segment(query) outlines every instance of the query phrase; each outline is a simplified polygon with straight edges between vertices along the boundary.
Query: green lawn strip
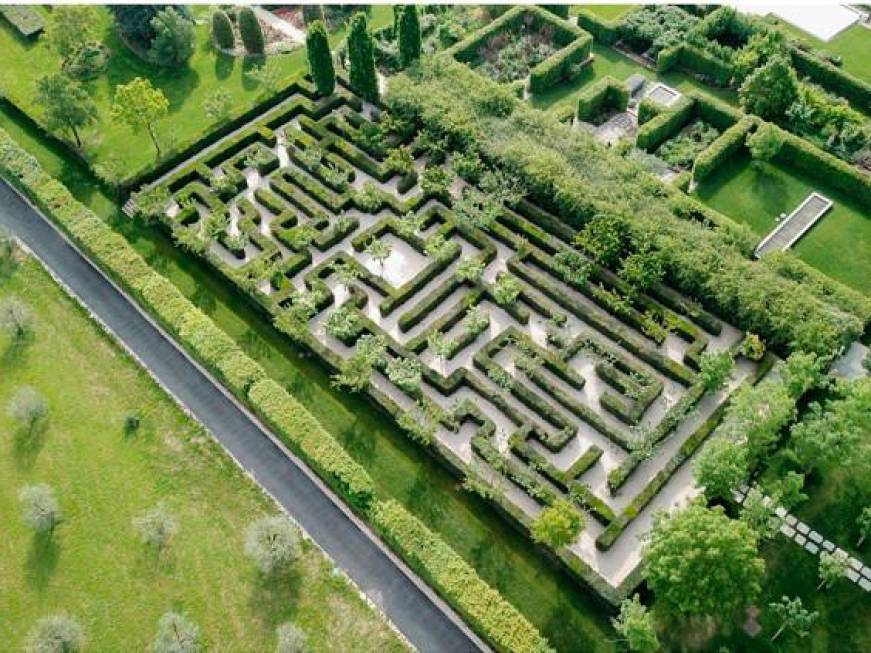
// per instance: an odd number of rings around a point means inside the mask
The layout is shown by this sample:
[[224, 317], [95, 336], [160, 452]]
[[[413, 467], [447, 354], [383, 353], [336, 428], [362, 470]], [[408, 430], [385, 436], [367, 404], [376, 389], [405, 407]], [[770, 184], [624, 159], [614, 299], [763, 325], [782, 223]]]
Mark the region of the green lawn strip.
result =
[[579, 76], [570, 82], [561, 84], [551, 91], [531, 96], [530, 101], [534, 107], [546, 110], [553, 110], [566, 104], [576, 102], [577, 95], [584, 87], [606, 76], [610, 76], [620, 81], [625, 81], [632, 74], [640, 73], [650, 80], [664, 83], [683, 92], [694, 90], [737, 106], [737, 96], [734, 91], [707, 86], [685, 73], [678, 71], [671, 71], [664, 74], [659, 74], [639, 64], [611, 47], [595, 43], [592, 45], [593, 62], [584, 69]]
[[799, 39], [816, 49], [843, 57], [842, 66], [843, 70], [862, 80], [871, 83], [871, 68], [868, 64], [867, 53], [871, 46], [871, 30], [858, 24], [853, 25], [838, 34], [829, 41], [824, 41], [811, 35], [797, 27], [784, 21], [778, 21], [780, 26], [786, 33]]
[[[443, 539], [544, 634], [558, 650], [570, 650], [581, 641], [588, 651], [614, 651], [608, 613], [601, 602], [542, 558], [540, 551], [516, 532], [489, 504], [459, 489], [459, 481], [433, 459], [423, 455], [386, 414], [376, 409], [369, 400], [333, 389], [324, 366], [298, 349], [238, 292], [219, 277], [207, 264], [183, 253], [159, 228], [146, 228], [122, 215], [115, 204], [101, 193], [80, 162], [69, 161], [63, 148], [44, 146], [33, 151], [48, 172], [61, 171], [77, 183], [70, 190], [121, 233], [144, 258], [227, 333], [276, 380], [286, 387], [372, 476], [379, 498], [394, 498]], [[0, 127], [13, 126], [13, 137], [38, 138], [28, 126], [0, 108]]]
[[[35, 335], [21, 354], [4, 356], [0, 378], [0, 402], [4, 406], [17, 387], [30, 384], [46, 396], [50, 411], [46, 429], [33, 440], [19, 434], [4, 411], [0, 415], [0, 512], [5, 516], [0, 570], [1, 640], [16, 651], [36, 619], [63, 611], [81, 621], [93, 650], [144, 650], [154, 635], [159, 616], [170, 609], [182, 611], [198, 624], [210, 650], [271, 650], [274, 646], [274, 627], [289, 620], [305, 628], [314, 650], [404, 650], [404, 646], [386, 622], [372, 612], [349, 582], [333, 573], [333, 565], [312, 543], [305, 543], [303, 557], [284, 580], [263, 583], [243, 552], [243, 532], [249, 520], [277, 509], [204, 431], [178, 408], [138, 365], [69, 298], [32, 258], [22, 264], [12, 279], [0, 282], [0, 296], [16, 295], [27, 300], [35, 316]], [[19, 519], [18, 488], [42, 481], [55, 487], [65, 516], [51, 544], [37, 540]], [[180, 529], [163, 561], [148, 551], [135, 535], [130, 519], [162, 500], [179, 520]], [[142, 426], [136, 435], [124, 436], [124, 417], [134, 412], [142, 416]]]
[[614, 20], [621, 17], [638, 6], [633, 4], [599, 4], [595, 5], [573, 5], [570, 10], [570, 14], [575, 15], [578, 11], [582, 9], [607, 20]]
[[[187, 67], [180, 71], [162, 69], [140, 59], [123, 45], [114, 29], [114, 24], [107, 8], [98, 7], [103, 41], [112, 53], [107, 71], [95, 80], [85, 83], [98, 107], [98, 122], [84, 132], [85, 150], [90, 161], [98, 162], [117, 161], [125, 176], [141, 173], [155, 163], [155, 151], [146, 132], [133, 134], [128, 127], [112, 120], [110, 113], [115, 87], [138, 77], [147, 78], [167, 96], [170, 105], [168, 117], [159, 123], [157, 132], [166, 149], [187, 145], [199, 135], [209, 120], [203, 112], [203, 102], [219, 88], [228, 91], [233, 99], [231, 113], [240, 112], [265, 99], [260, 87], [244, 73], [264, 61], [218, 54], [211, 47], [210, 25], [206, 8], [195, 7], [192, 14], [202, 22], [196, 26], [196, 49]], [[45, 40], [30, 42], [19, 37], [5, 21], [0, 21], [0, 49], [4, 54], [4, 62], [0, 77], [0, 87], [12, 102], [36, 120], [40, 120], [41, 110], [34, 104], [35, 82], [40, 76], [60, 71], [60, 58], [50, 50]], [[269, 57], [280, 65], [283, 75], [282, 88], [308, 70], [304, 46], [291, 53]], [[373, 29], [393, 21], [390, 6], [374, 6], [370, 23]], [[331, 34], [331, 41], [336, 45], [344, 36], [344, 28]]]
[[749, 226], [761, 237], [769, 233], [777, 224], [774, 219], [782, 213], [790, 214], [812, 191], [818, 191], [833, 201], [834, 205], [793, 249], [805, 261], [831, 277], [871, 296], [871, 262], [867, 254], [871, 249], [871, 216], [847, 196], [811, 178], [778, 165], [765, 164], [759, 171], [751, 166], [747, 154], [733, 157], [700, 184], [696, 192], [697, 197], [711, 207]]

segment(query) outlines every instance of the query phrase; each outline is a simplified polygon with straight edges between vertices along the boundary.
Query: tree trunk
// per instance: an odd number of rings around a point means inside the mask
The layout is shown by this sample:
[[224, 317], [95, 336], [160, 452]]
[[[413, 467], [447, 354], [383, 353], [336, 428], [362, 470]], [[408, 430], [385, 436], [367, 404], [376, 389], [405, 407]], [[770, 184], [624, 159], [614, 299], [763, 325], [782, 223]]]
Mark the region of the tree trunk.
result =
[[148, 132], [156, 149], [158, 160], [161, 156], [161, 151], [160, 146], [152, 125], [148, 123], [147, 128]]
[[861, 547], [864, 542], [866, 538], [866, 534], [862, 534], [857, 543], [856, 547], [859, 548]]
[[824, 580], [822, 580], [816, 589], [818, 591], [823, 588], [823, 587], [826, 583], [826, 581]]
[[75, 139], [76, 145], [78, 149], [82, 149], [82, 144], [78, 131], [74, 125], [70, 125], [70, 129], [72, 132]]
[[776, 640], [782, 633], [786, 627], [786, 623], [784, 622], [776, 632], [772, 638], [771, 639], [772, 642]]

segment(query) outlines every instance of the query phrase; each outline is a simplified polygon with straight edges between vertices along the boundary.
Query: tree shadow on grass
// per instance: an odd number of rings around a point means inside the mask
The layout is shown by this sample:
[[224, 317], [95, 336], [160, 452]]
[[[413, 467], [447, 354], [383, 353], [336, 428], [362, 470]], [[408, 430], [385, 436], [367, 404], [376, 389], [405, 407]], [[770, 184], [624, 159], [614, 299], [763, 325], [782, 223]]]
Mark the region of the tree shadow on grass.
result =
[[14, 435], [13, 446], [13, 456], [19, 468], [26, 470], [31, 468], [36, 460], [45, 443], [48, 426], [48, 418], [42, 418], [29, 427], [17, 429]]
[[376, 452], [376, 445], [374, 436], [365, 428], [365, 424], [360, 419], [356, 419], [355, 421], [343, 430], [340, 436], [343, 446], [354, 459], [360, 462], [365, 466], [369, 465], [374, 461]]
[[258, 88], [260, 84], [257, 80], [253, 79], [248, 73], [264, 64], [265, 60], [261, 57], [250, 57], [246, 56], [243, 60], [242, 67], [242, 75], [241, 80], [243, 89], [247, 91], [252, 91]]
[[214, 70], [216, 78], [219, 80], [225, 80], [231, 76], [235, 67], [235, 57], [222, 54], [216, 54]]
[[249, 328], [245, 332], [239, 339], [241, 345], [244, 351], [255, 358], [266, 357], [270, 349], [269, 345], [266, 341], [255, 329]]
[[177, 557], [171, 543], [170, 545], [160, 548], [144, 544], [140, 540], [133, 544], [141, 547], [140, 552], [135, 559], [135, 570], [143, 577], [149, 580], [154, 580], [161, 576], [171, 576], [175, 573], [177, 566]]
[[217, 301], [213, 293], [208, 289], [198, 284], [190, 300], [201, 310], [207, 315], [212, 315], [217, 307]]
[[60, 553], [59, 543], [53, 532], [46, 533], [34, 533], [27, 561], [27, 571], [26, 575], [29, 583], [39, 591], [45, 591], [57, 566]]
[[437, 529], [439, 523], [444, 516], [444, 507], [440, 502], [433, 500], [433, 483], [426, 467], [420, 467], [414, 481], [407, 491], [406, 497], [407, 505], [411, 511], [432, 528]]
[[767, 164], [762, 164], [751, 168], [752, 190], [758, 199], [760, 205], [769, 216], [776, 217], [781, 213], [788, 210], [789, 196], [786, 180]]
[[303, 578], [303, 574], [298, 570], [298, 566], [305, 563], [305, 554], [302, 554], [299, 560], [286, 571], [266, 575], [261, 573], [255, 572], [252, 580], [250, 602], [251, 612], [266, 626], [272, 628], [286, 621], [295, 619]]

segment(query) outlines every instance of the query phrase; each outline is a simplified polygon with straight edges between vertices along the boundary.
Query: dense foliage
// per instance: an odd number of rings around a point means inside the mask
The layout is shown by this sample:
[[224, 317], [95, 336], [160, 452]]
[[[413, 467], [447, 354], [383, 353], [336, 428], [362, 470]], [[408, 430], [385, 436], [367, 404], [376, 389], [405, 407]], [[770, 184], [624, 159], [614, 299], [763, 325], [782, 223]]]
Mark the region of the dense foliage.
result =
[[306, 36], [306, 44], [310, 73], [319, 93], [324, 96], [328, 96], [333, 93], [335, 86], [335, 74], [326, 25], [321, 21], [314, 21], [308, 25]]
[[361, 97], [371, 101], [377, 100], [379, 96], [377, 73], [375, 69], [372, 39], [368, 29], [368, 22], [365, 13], [359, 12], [354, 15], [351, 21], [348, 39], [349, 74], [351, 86]]

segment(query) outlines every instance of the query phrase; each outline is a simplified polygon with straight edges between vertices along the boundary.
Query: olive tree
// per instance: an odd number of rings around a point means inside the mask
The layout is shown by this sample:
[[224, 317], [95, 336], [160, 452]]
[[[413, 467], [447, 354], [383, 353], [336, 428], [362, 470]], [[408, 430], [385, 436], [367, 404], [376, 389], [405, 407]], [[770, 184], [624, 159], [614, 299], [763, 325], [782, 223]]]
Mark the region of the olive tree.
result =
[[623, 640], [630, 651], [641, 653], [653, 653], [659, 649], [659, 641], [655, 631], [652, 615], [641, 602], [639, 595], [635, 594], [631, 600], [627, 598], [621, 602], [619, 616], [611, 620], [613, 627]]
[[300, 627], [290, 623], [286, 623], [279, 625], [276, 629], [276, 638], [277, 642], [276, 646], [275, 653], [307, 653], [309, 649], [307, 642], [307, 635]]
[[810, 628], [820, 615], [816, 612], [811, 612], [804, 608], [800, 598], [790, 599], [784, 595], [780, 601], [770, 603], [769, 607], [781, 623], [778, 629], [770, 640], [775, 641], [786, 629], [790, 630], [801, 638], [805, 637], [810, 633]]
[[45, 397], [31, 386], [24, 386], [17, 390], [10, 399], [7, 408], [8, 415], [26, 432], [32, 433], [36, 426], [48, 415], [48, 406]]
[[162, 615], [159, 620], [157, 634], [152, 642], [151, 649], [152, 653], [195, 653], [201, 650], [199, 627], [181, 614], [171, 611]]
[[568, 500], [560, 499], [543, 509], [534, 520], [531, 530], [532, 538], [537, 542], [543, 543], [555, 548], [567, 545], [573, 542], [584, 526], [584, 518]]
[[179, 526], [177, 519], [169, 512], [164, 503], [160, 502], [153, 508], [133, 518], [132, 522], [134, 527], [143, 543], [159, 550], [165, 549], [174, 535], [178, 532]]
[[300, 535], [295, 525], [284, 515], [263, 516], [251, 523], [246, 530], [245, 539], [245, 552], [254, 563], [260, 572], [267, 575], [283, 571], [300, 555]]
[[77, 653], [83, 650], [86, 642], [83, 628], [75, 619], [66, 615], [52, 615], [39, 620], [26, 636], [24, 647], [25, 653]]
[[0, 299], [0, 330], [6, 333], [11, 346], [18, 346], [24, 343], [31, 334], [34, 321], [32, 311], [28, 305], [16, 296]]
[[61, 518], [60, 506], [53, 489], [44, 483], [24, 486], [19, 492], [19, 499], [22, 505], [22, 515], [24, 523], [36, 533], [51, 533]]

